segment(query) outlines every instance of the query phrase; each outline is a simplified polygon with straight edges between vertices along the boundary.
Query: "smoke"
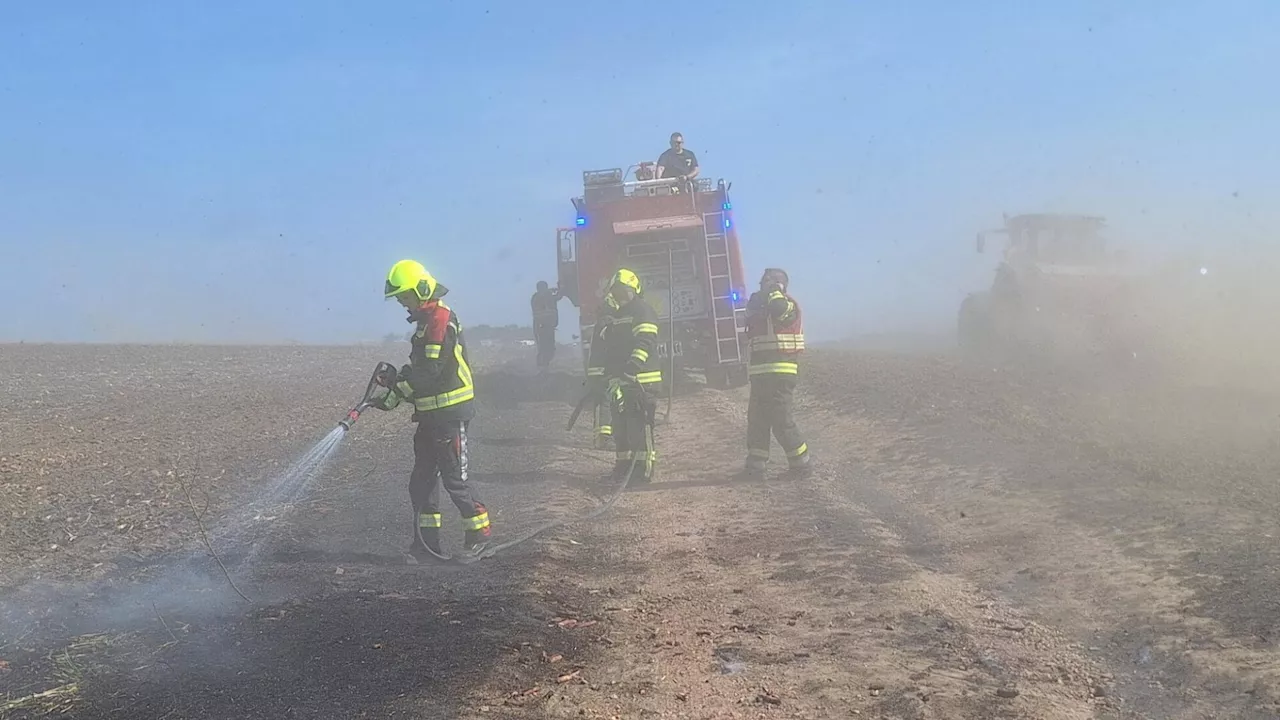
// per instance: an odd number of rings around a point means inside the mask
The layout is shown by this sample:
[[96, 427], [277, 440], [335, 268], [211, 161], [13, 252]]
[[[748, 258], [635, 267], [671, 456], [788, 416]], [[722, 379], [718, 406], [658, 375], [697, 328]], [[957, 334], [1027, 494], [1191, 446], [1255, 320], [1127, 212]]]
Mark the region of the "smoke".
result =
[[[288, 517], [298, 503], [304, 501], [341, 446], [347, 430], [338, 425], [286, 469], [259, 485], [259, 492], [244, 503], [242, 512], [216, 522], [203, 517], [200, 521], [218, 558], [211, 557], [208, 546], [193, 538], [190, 545], [155, 565], [140, 568], [128, 579], [118, 579], [89, 586], [77, 599], [69, 599], [65, 586], [28, 584], [0, 603], [0, 627], [6, 637], [22, 637], [44, 625], [69, 636], [111, 628], [120, 634], [135, 628], [156, 626], [166, 616], [192, 623], [244, 609], [245, 602], [218, 565], [220, 560], [236, 581], [254, 569], [263, 549], [271, 545], [273, 528]], [[259, 596], [271, 588], [249, 588], [249, 596], [256, 601], [274, 601], [282, 598]], [[230, 664], [235, 658], [215, 659]]]

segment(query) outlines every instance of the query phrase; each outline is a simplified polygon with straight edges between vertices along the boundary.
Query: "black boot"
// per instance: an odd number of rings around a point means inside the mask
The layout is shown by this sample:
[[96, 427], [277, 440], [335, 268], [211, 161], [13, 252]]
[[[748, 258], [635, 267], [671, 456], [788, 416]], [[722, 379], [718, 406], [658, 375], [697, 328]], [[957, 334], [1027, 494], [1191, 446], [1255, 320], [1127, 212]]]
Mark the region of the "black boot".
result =
[[475, 554], [480, 554], [487, 548], [491, 540], [491, 528], [487, 527], [478, 531], [466, 530], [464, 541], [464, 548], [469, 552]]
[[650, 484], [654, 479], [656, 472], [656, 464], [650, 465], [647, 472], [643, 461], [638, 461], [630, 474], [629, 486], [637, 486]]
[[760, 481], [765, 479], [767, 472], [767, 465], [762, 462], [754, 462], [749, 459], [745, 464], [742, 470], [740, 470], [734, 478], [746, 481]]
[[796, 478], [806, 478], [811, 476], [813, 471], [813, 462], [808, 452], [796, 458], [790, 459], [788, 471], [789, 475]]

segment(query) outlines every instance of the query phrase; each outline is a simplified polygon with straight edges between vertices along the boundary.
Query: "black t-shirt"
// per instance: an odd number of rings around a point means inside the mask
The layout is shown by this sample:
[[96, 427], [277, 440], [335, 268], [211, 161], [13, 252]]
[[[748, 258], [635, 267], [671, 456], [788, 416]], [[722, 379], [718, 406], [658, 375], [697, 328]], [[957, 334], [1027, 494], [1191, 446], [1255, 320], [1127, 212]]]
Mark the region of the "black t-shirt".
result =
[[531, 299], [531, 305], [535, 324], [553, 327], [558, 326], [558, 309], [557, 302], [559, 297], [555, 290], [549, 288], [548, 290], [535, 292]]
[[694, 153], [688, 149], [684, 149], [679, 153], [670, 148], [662, 153], [658, 161], [658, 165], [664, 168], [662, 178], [670, 178], [688, 174], [698, 167], [698, 162]]

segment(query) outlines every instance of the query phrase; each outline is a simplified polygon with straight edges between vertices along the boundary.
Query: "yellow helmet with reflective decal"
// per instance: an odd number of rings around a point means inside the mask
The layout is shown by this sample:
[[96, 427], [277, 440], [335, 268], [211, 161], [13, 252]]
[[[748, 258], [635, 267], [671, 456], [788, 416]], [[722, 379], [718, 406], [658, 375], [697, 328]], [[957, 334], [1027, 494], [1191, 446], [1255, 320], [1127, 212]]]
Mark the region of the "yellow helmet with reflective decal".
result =
[[623, 285], [632, 289], [638, 294], [643, 294], [640, 278], [632, 271], [624, 268], [619, 270], [613, 275], [606, 292], [616, 285]]
[[425, 301], [430, 298], [435, 291], [437, 284], [436, 280], [421, 263], [406, 258], [394, 264], [388, 274], [384, 288], [384, 297], [392, 297], [408, 291], [414, 291], [419, 300]]

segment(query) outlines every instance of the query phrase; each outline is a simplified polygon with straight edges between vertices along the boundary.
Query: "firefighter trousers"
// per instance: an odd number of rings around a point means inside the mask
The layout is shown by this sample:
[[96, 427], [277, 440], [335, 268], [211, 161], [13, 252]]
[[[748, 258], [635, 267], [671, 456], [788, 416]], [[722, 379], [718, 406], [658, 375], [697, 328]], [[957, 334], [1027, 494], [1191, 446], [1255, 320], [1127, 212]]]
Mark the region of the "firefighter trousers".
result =
[[776, 437], [792, 467], [805, 467], [809, 461], [807, 446], [793, 418], [794, 391], [798, 383], [798, 376], [791, 374], [768, 373], [751, 376], [747, 437], [748, 452], [747, 467], [754, 469], [764, 469], [769, 459], [771, 438]]
[[605, 447], [604, 442], [607, 438], [611, 438], [614, 432], [611, 405], [607, 398], [601, 398], [594, 404], [593, 421], [596, 447]]
[[600, 398], [595, 404], [595, 412], [594, 416], [595, 434], [596, 439], [611, 437], [613, 436], [613, 411], [609, 409], [609, 401], [605, 398]]
[[654, 440], [654, 423], [657, 404], [655, 395], [649, 387], [640, 385], [623, 385], [621, 399], [611, 403], [611, 413], [614, 426], [615, 450], [615, 474], [620, 475], [630, 470], [632, 481], [646, 483], [653, 479], [657, 456]]
[[468, 535], [488, 535], [489, 521], [487, 511], [470, 485], [468, 472], [467, 421], [459, 420], [433, 419], [428, 416], [420, 420], [414, 438], [415, 463], [410, 478], [409, 491], [420, 529], [424, 531], [441, 528], [440, 490], [442, 484], [462, 517], [462, 524]]

